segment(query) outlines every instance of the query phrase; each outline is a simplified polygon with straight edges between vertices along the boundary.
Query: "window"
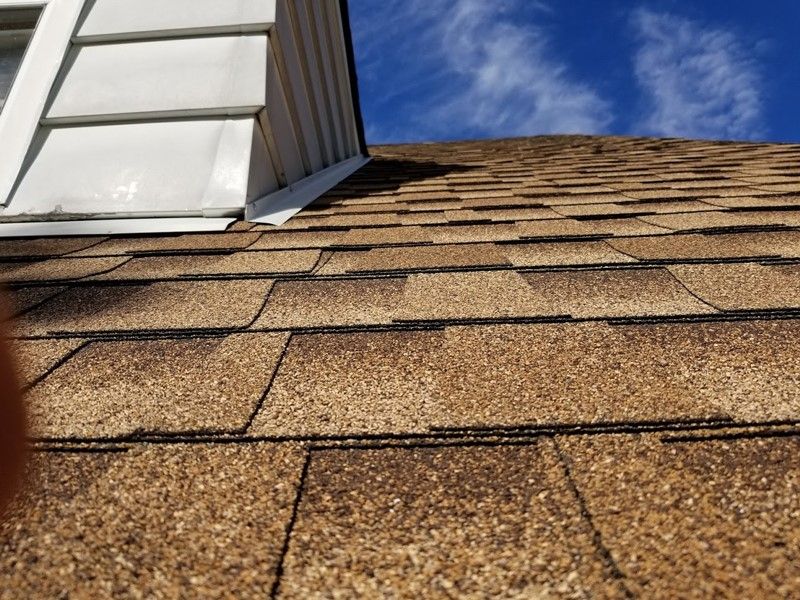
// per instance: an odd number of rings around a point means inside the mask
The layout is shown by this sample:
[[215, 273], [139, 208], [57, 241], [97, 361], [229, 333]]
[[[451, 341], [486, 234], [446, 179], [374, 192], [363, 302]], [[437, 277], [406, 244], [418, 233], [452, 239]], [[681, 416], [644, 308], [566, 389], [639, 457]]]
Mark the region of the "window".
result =
[[2, 110], [27, 47], [29, 43], [41, 12], [41, 8], [18, 8], [14, 9], [0, 9], [0, 112]]

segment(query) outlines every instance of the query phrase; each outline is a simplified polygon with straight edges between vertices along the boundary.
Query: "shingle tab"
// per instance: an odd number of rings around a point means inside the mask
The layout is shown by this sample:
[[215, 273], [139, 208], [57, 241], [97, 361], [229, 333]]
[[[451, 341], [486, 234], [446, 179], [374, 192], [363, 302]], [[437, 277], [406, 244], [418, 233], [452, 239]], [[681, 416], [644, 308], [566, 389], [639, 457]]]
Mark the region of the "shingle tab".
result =
[[315, 265], [321, 253], [319, 250], [288, 250], [286, 251], [257, 251], [239, 252], [223, 255], [187, 255], [132, 258], [125, 265], [94, 278], [103, 280], [143, 280], [192, 276], [247, 275], [290, 273], [302, 273], [310, 271]]
[[774, 265], [764, 266], [752, 263], [739, 263], [735, 264], [691, 265], [676, 265], [668, 268], [685, 286], [711, 304], [725, 310], [770, 309], [800, 308], [800, 265]]
[[27, 313], [15, 322], [15, 328], [19, 334], [35, 335], [57, 332], [116, 331], [174, 329], [232, 328], [246, 326], [257, 316], [272, 285], [272, 280], [246, 281], [172, 282], [136, 286], [88, 287], [73, 288]]
[[651, 598], [707, 597], [794, 597], [800, 583], [799, 525], [800, 498], [797, 494], [800, 446], [797, 439], [749, 440], [663, 444], [655, 437], [603, 437], [559, 439], [570, 461], [571, 472], [601, 537], [626, 578], [626, 583], [637, 596]]
[[286, 344], [287, 336], [280, 334], [240, 334], [221, 339], [94, 342], [82, 350], [30, 391], [27, 400], [35, 437], [95, 438], [136, 434], [217, 431], [235, 431], [244, 427], [255, 409]]
[[397, 449], [317, 453], [313, 458], [281, 584], [281, 598], [338, 597], [404, 598], [457, 597], [529, 598], [546, 596], [625, 598], [593, 545], [591, 530], [584, 521], [560, 465], [546, 444], [525, 447]]
[[402, 299], [405, 280], [401, 278], [387, 279], [322, 280], [308, 281], [282, 282], [276, 285], [259, 319], [253, 325], [257, 328], [295, 328], [389, 323]]
[[27, 598], [58, 597], [119, 597], [140, 593], [143, 597], [218, 596], [266, 597], [273, 584], [285, 535], [285, 524], [290, 518], [305, 455], [297, 446], [263, 444], [227, 446], [180, 445], [140, 448], [123, 453], [44, 453], [34, 455], [31, 479], [26, 496], [18, 503], [16, 511], [0, 524], [0, 588], [11, 597]]

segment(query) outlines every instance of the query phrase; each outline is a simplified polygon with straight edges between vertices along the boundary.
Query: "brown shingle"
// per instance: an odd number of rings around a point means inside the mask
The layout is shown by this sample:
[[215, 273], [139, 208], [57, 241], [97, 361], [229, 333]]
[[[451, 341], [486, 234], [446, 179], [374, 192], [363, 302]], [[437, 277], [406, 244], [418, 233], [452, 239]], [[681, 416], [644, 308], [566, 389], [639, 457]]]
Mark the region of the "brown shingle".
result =
[[15, 327], [20, 334], [45, 334], [51, 332], [73, 332], [130, 330], [221, 328], [245, 327], [257, 315], [272, 284], [272, 280], [250, 280], [244, 281], [176, 282], [153, 283], [148, 285], [101, 287], [83, 287], [71, 289], [27, 313], [17, 321]]
[[58, 294], [66, 289], [66, 287], [42, 286], [21, 288], [6, 292], [2, 292], [3, 296], [0, 300], [0, 313], [3, 315], [8, 314], [12, 316], [21, 313], [38, 305]]
[[185, 255], [133, 258], [123, 266], [95, 278], [105, 280], [130, 280], [179, 278], [184, 276], [246, 275], [308, 272], [314, 267], [321, 253], [319, 250], [287, 250], [285, 251], [257, 251], [239, 252], [228, 255]]
[[336, 252], [319, 272], [320, 275], [360, 272], [443, 268], [452, 267], [504, 265], [509, 264], [502, 248], [491, 244], [465, 244], [463, 245], [424, 246], [395, 248], [381, 248], [355, 252]]
[[295, 336], [267, 399], [253, 426], [253, 433], [281, 435], [343, 434], [426, 431], [433, 427], [498, 426], [540, 424], [711, 418], [729, 415], [747, 420], [796, 417], [800, 412], [796, 391], [800, 374], [800, 355], [793, 340], [800, 331], [796, 322], [779, 321], [759, 323], [714, 323], [642, 326], [610, 326], [599, 323], [461, 327], [438, 331]]
[[640, 218], [648, 223], [678, 231], [711, 229], [729, 227], [766, 226], [771, 225], [792, 225], [798, 222], [798, 217], [789, 212], [744, 212], [712, 211], [681, 214], [646, 216]]
[[453, 243], [470, 243], [515, 240], [521, 236], [518, 224], [497, 224], [475, 225], [456, 225], [427, 228], [427, 234], [434, 243], [442, 244]]
[[281, 282], [276, 285], [264, 310], [254, 326], [259, 328], [315, 327], [322, 326], [390, 323], [396, 307], [401, 302], [405, 280], [401, 278], [385, 279], [326, 280], [309, 281]]
[[399, 227], [373, 228], [351, 229], [337, 243], [344, 246], [364, 246], [398, 244], [415, 244], [435, 241], [431, 233], [439, 228], [430, 229], [418, 226], [401, 226]]
[[589, 241], [582, 242], [514, 244], [506, 245], [502, 247], [505, 254], [514, 266], [521, 267], [578, 265], [622, 263], [636, 262], [636, 259], [616, 251], [604, 241]]
[[671, 272], [696, 294], [711, 304], [725, 310], [800, 308], [800, 267], [796, 265], [779, 265], [763, 266], [752, 263], [740, 263], [736, 264], [692, 265], [676, 265], [668, 268]]
[[60, 361], [83, 344], [85, 340], [77, 339], [45, 339], [43, 340], [16, 340], [11, 343], [11, 353], [16, 366], [20, 384], [26, 387], [44, 375]]
[[604, 236], [623, 235], [645, 235], [667, 233], [667, 229], [649, 224], [635, 218], [625, 219], [605, 219], [580, 221], [572, 219], [565, 218], [560, 220], [519, 222], [517, 226], [520, 236], [533, 238], [544, 237]]
[[111, 238], [86, 250], [74, 253], [73, 256], [127, 255], [132, 253], [153, 252], [163, 253], [178, 251], [194, 251], [228, 249], [240, 249], [248, 247], [259, 238], [260, 233], [235, 233], [224, 232], [209, 234], [188, 234], [176, 236], [123, 237]]
[[702, 314], [716, 312], [713, 308], [696, 299], [665, 269], [614, 269], [608, 270], [569, 271], [549, 273], [527, 273], [525, 278], [538, 295], [547, 299], [557, 314], [569, 314], [575, 317], [626, 317], [683, 314]]
[[609, 244], [619, 250], [642, 259], [657, 260], [671, 260], [713, 258], [724, 258], [758, 256], [764, 257], [773, 256], [800, 257], [800, 232], [788, 231], [786, 232], [768, 232], [704, 235], [698, 234], [673, 235], [654, 237], [636, 237], [608, 240]]
[[[78, 279], [110, 271], [123, 264], [128, 259], [124, 257], [111, 257], [109, 258], [81, 258], [53, 259], [22, 265], [11, 263], [0, 265], [0, 280], [11, 283], [45, 281], [58, 281]], [[7, 270], [3, 267], [15, 267]]]
[[661, 214], [706, 211], [710, 209], [709, 205], [702, 202], [692, 201], [679, 201], [677, 202], [657, 202], [596, 204], [559, 206], [554, 209], [560, 214], [566, 216], [620, 215], [627, 214], [643, 214], [652, 213]]
[[673, 444], [665, 445], [653, 436], [598, 437], [559, 440], [570, 460], [572, 476], [581, 491], [594, 524], [633, 592], [641, 598], [794, 598], [800, 584], [800, 541], [798, 481], [800, 445], [797, 439], [748, 440]]
[[394, 449], [314, 453], [281, 584], [281, 598], [343, 597], [398, 598], [481, 597], [504, 598], [583, 597], [624, 598], [593, 545], [591, 529], [581, 515], [576, 499], [565, 480], [563, 470], [545, 443], [540, 447]]
[[293, 445], [178, 446], [139, 448], [122, 454], [36, 454], [32, 466], [32, 479], [26, 495], [8, 520], [0, 523], [0, 588], [5, 596], [19, 598], [47, 598], [66, 597], [105, 598], [138, 595], [142, 597], [267, 597], [272, 587], [303, 464], [304, 452]]
[[395, 320], [410, 320], [478, 319], [562, 314], [550, 299], [532, 290], [523, 276], [511, 271], [444, 273], [411, 275], [405, 287], [402, 299], [394, 313]]
[[340, 244], [347, 230], [321, 231], [291, 231], [283, 232], [271, 226], [256, 225], [256, 229], [268, 228], [262, 236], [247, 249], [250, 250], [269, 250], [299, 248], [323, 248], [333, 245]]
[[5, 258], [17, 257], [22, 258], [35, 257], [55, 257], [82, 250], [101, 242], [105, 239], [101, 237], [95, 238], [47, 238], [12, 240], [0, 240], [0, 257]]
[[138, 433], [164, 433], [198, 431], [233, 431], [244, 427], [260, 399], [285, 345], [287, 336], [280, 334], [240, 334], [221, 339], [112, 342], [94, 342], [76, 354], [31, 391], [27, 399], [34, 436], [53, 438], [91, 438], [128, 435]]

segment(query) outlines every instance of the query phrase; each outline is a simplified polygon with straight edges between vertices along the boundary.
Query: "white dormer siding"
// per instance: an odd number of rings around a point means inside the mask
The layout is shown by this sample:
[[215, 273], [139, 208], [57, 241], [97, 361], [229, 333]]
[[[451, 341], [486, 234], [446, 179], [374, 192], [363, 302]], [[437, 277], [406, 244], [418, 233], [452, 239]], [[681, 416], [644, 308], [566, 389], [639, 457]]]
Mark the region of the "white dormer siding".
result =
[[[35, 222], [64, 221], [64, 234], [87, 229], [75, 221], [105, 220], [105, 232], [133, 232], [148, 218], [147, 230], [220, 228], [236, 217], [280, 224], [366, 161], [357, 105], [353, 97], [351, 61], [339, 0], [50, 0], [42, 4], [43, 12], [0, 120], [0, 133], [8, 119], [31, 120], [30, 126], [19, 128], [8, 157], [19, 166], [0, 172], [0, 235], [36, 234]], [[25, 81], [56, 56], [59, 67], [47, 76], [40, 73], [36, 90]], [[50, 12], [71, 13], [74, 21], [65, 29], [63, 16], [55, 23]], [[36, 48], [37, 37], [51, 34], [50, 48]], [[39, 108], [38, 112], [13, 95], [17, 92]], [[0, 15], [8, 0], [0, 0]]]

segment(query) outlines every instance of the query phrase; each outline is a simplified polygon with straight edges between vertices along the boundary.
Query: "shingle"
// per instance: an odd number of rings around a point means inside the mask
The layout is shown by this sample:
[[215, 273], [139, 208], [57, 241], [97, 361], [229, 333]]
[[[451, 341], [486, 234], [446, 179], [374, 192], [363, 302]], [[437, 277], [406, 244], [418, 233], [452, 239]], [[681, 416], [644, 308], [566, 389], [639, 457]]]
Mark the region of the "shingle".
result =
[[615, 269], [603, 270], [568, 271], [547, 273], [526, 273], [525, 277], [530, 286], [553, 307], [556, 314], [569, 314], [575, 317], [631, 317], [642, 316], [714, 313], [715, 309], [694, 298], [666, 269]]
[[493, 271], [489, 272], [471, 272], [409, 275], [402, 299], [394, 313], [396, 320], [409, 320], [478, 319], [560, 314], [551, 299], [537, 293], [526, 283], [526, 279], [518, 273], [509, 271]]
[[634, 218], [628, 219], [605, 219], [580, 221], [573, 219], [565, 218], [559, 220], [518, 222], [517, 226], [520, 236], [533, 238], [544, 237], [608, 236], [613, 235], [644, 235], [666, 233], [666, 229], [649, 224]]
[[612, 193], [592, 194], [573, 194], [569, 195], [561, 193], [557, 195], [541, 196], [534, 197], [530, 199], [551, 207], [555, 207], [567, 205], [582, 205], [603, 204], [630, 201], [631, 199], [617, 192]]
[[401, 278], [383, 279], [294, 281], [277, 283], [259, 319], [253, 326], [257, 328], [287, 328], [389, 323], [398, 304], [402, 299], [405, 280]]
[[416, 226], [400, 226], [398, 227], [372, 228], [351, 229], [337, 243], [344, 246], [366, 246], [396, 244], [415, 244], [435, 241], [431, 233], [439, 228], [432, 229]]
[[549, 208], [527, 207], [520, 207], [518, 208], [504, 208], [477, 210], [473, 212], [474, 216], [479, 219], [490, 219], [494, 221], [518, 221], [539, 220], [560, 219], [561, 215], [557, 212]]
[[691, 265], [676, 265], [668, 268], [685, 285], [696, 294], [711, 304], [725, 310], [769, 309], [800, 308], [800, 265], [779, 265], [763, 266], [753, 263], [739, 263], [735, 264]]
[[319, 250], [287, 250], [285, 251], [258, 251], [238, 252], [227, 255], [184, 255], [134, 258], [123, 266], [95, 278], [103, 280], [137, 280], [178, 278], [185, 276], [246, 275], [288, 273], [302, 273], [310, 271], [315, 265], [321, 253]]
[[327, 451], [314, 454], [280, 585], [281, 598], [347, 597], [394, 598], [482, 597], [502, 598], [591, 597], [624, 597], [594, 547], [591, 532], [564, 477], [563, 469], [546, 444], [525, 447], [388, 449], [343, 452]]
[[134, 449], [126, 453], [80, 454], [45, 453], [33, 455], [32, 480], [25, 496], [7, 521], [0, 522], [0, 588], [8, 598], [104, 597], [266, 597], [272, 587], [303, 464], [305, 452], [293, 445], [245, 445], [221, 446], [175, 445]]
[[487, 224], [485, 225], [456, 225], [427, 228], [427, 234], [433, 242], [438, 244], [457, 243], [473, 243], [512, 240], [517, 240], [521, 236], [518, 224]]
[[[5, 300], [9, 306], [7, 310], [2, 312], [3, 316], [7, 313], [12, 316], [28, 310], [40, 304], [68, 288], [57, 286], [38, 286], [19, 288], [5, 293]], [[4, 308], [3, 303], [0, 301], [0, 308]]]
[[6, 270], [3, 266], [12, 266], [15, 264], [0, 265], [0, 280], [14, 283], [44, 281], [60, 281], [78, 279], [110, 271], [123, 264], [128, 259], [124, 257], [112, 257], [108, 258], [77, 258], [51, 259], [23, 265], [18, 264], [13, 268]]
[[[796, 392], [800, 369], [800, 355], [790, 340], [799, 331], [796, 323], [774, 322], [759, 324], [707, 324], [643, 326], [610, 326], [598, 323], [467, 327], [428, 332], [369, 333], [297, 336], [292, 341], [278, 375], [252, 430], [253, 434], [296, 435], [423, 432], [433, 427], [506, 426], [541, 424], [712, 418], [731, 414], [747, 418], [759, 410], [765, 418], [800, 414]], [[774, 337], [779, 341], [767, 354], [760, 346]], [[729, 385], [732, 373], [738, 373], [738, 386]]]
[[27, 401], [33, 435], [48, 438], [93, 438], [148, 433], [176, 433], [206, 431], [234, 431], [244, 427], [258, 403], [287, 341], [284, 334], [240, 334], [221, 339], [93, 342], [52, 373], [29, 393]]
[[279, 231], [271, 226], [258, 225], [254, 228], [266, 232], [254, 243], [247, 250], [270, 250], [300, 248], [323, 248], [333, 245], [339, 244], [348, 230], [316, 231]]
[[731, 227], [763, 226], [770, 225], [790, 225], [798, 219], [787, 212], [745, 212], [711, 211], [682, 214], [659, 215], [639, 217], [645, 221], [661, 227], [665, 227], [676, 231], [697, 230]]
[[[665, 188], [659, 189], [628, 189], [624, 191], [624, 195], [630, 198], [644, 200], [657, 200], [681, 198], [691, 199], [703, 194], [688, 190], [681, 190]], [[621, 186], [619, 189], [623, 189]]]
[[800, 197], [792, 196], [760, 196], [758, 197], [746, 196], [743, 197], [705, 198], [704, 202], [716, 206], [728, 208], [758, 208], [765, 207], [769, 208], [789, 206], [798, 206], [800, 203]]
[[5, 258], [20, 257], [18, 258], [39, 257], [55, 257], [85, 249], [104, 240], [106, 238], [82, 238], [45, 238], [10, 240], [0, 240], [0, 257]]
[[125, 237], [110, 238], [103, 242], [85, 250], [75, 253], [71, 256], [87, 256], [120, 255], [147, 252], [193, 251], [229, 249], [241, 249], [249, 246], [258, 239], [260, 234], [247, 232], [241, 233], [222, 232], [210, 234], [189, 234], [173, 236]]
[[602, 436], [558, 440], [570, 460], [570, 470], [600, 536], [637, 597], [648, 598], [792, 598], [800, 585], [800, 539], [798, 482], [800, 442], [795, 438], [664, 444], [652, 436]]
[[305, 229], [313, 227], [350, 227], [380, 225], [396, 225], [401, 223], [400, 219], [396, 214], [387, 212], [377, 212], [369, 214], [337, 214], [325, 216], [301, 216], [302, 214], [281, 226], [281, 230]]
[[11, 351], [21, 386], [28, 386], [44, 375], [52, 368], [72, 352], [79, 348], [85, 341], [81, 339], [43, 339], [41, 340], [14, 340], [11, 344]]
[[519, 267], [554, 266], [624, 263], [636, 262], [636, 259], [616, 251], [604, 241], [589, 241], [587, 242], [579, 242], [512, 244], [502, 246], [504, 252], [513, 265]]
[[554, 210], [560, 214], [566, 216], [620, 215], [627, 214], [643, 214], [652, 213], [661, 214], [708, 211], [710, 207], [703, 202], [693, 201], [678, 201], [676, 202], [640, 202], [576, 205], [557, 206]]
[[766, 232], [704, 235], [700, 234], [692, 234], [651, 237], [636, 237], [608, 240], [609, 244], [618, 250], [645, 260], [670, 260], [759, 256], [778, 256], [795, 257], [800, 256], [800, 232], [787, 231], [785, 232]]
[[380, 248], [355, 252], [336, 252], [318, 273], [321, 275], [360, 272], [443, 268], [455, 267], [503, 265], [508, 264], [503, 248], [490, 244], [464, 244], [462, 245], [423, 246], [395, 248]]
[[272, 280], [248, 280], [244, 281], [166, 282], [132, 286], [90, 286], [71, 289], [22, 316], [14, 325], [20, 334], [43, 334], [54, 332], [220, 328], [246, 327], [257, 315], [272, 284]]

